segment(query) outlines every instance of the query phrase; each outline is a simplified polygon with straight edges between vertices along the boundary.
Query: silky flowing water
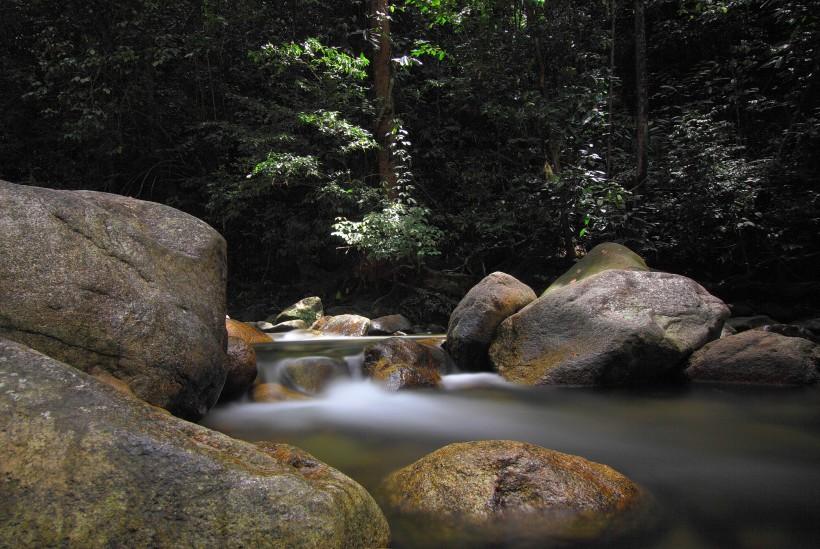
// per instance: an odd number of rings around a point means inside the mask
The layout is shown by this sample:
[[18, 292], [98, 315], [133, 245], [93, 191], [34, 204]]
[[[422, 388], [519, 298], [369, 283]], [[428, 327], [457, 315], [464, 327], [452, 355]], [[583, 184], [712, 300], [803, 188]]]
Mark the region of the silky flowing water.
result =
[[[820, 389], [770, 389], [701, 385], [631, 390], [596, 390], [573, 388], [523, 388], [507, 384], [494, 374], [456, 374], [445, 376], [443, 389], [389, 393], [360, 377], [361, 347], [374, 339], [319, 338], [295, 339], [291, 336], [257, 348], [260, 375], [264, 381], [275, 381], [280, 361], [299, 356], [345, 356], [353, 377], [331, 386], [324, 394], [312, 400], [265, 404], [241, 402], [214, 409], [204, 422], [208, 426], [243, 440], [288, 442], [302, 448], [350, 476], [375, 494], [383, 476], [450, 442], [486, 439], [507, 439], [525, 441], [608, 464], [647, 488], [657, 501], [653, 525], [640, 537], [620, 542], [618, 547], [683, 548], [755, 548], [820, 547]], [[420, 525], [390, 517], [394, 547], [442, 547], [444, 542]], [[463, 546], [474, 544], [466, 531]]]

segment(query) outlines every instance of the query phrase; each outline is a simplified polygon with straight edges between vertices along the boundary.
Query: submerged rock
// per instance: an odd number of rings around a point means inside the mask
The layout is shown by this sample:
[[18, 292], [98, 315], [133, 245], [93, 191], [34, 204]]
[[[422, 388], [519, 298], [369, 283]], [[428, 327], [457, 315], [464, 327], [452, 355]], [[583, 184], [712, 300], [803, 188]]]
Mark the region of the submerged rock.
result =
[[282, 365], [280, 375], [282, 383], [288, 387], [307, 394], [314, 395], [323, 391], [334, 379], [349, 376], [348, 368], [344, 360], [327, 357], [303, 357], [289, 360]]
[[496, 330], [503, 320], [517, 312], [536, 298], [533, 290], [510, 275], [500, 272], [494, 272], [483, 279], [467, 293], [454, 310], [450, 317], [445, 348], [461, 370], [468, 371], [480, 371], [492, 369], [486, 354]]
[[637, 484], [608, 466], [592, 462], [580, 457], [561, 453], [523, 442], [490, 440], [450, 444], [391, 474], [383, 481], [380, 493], [383, 497], [385, 512], [398, 518], [417, 517], [433, 532], [450, 530], [471, 533], [484, 544], [503, 541], [509, 544], [538, 542], [540, 547], [557, 541], [574, 543], [608, 540], [635, 527], [636, 520], [649, 506], [650, 498]]
[[818, 379], [818, 368], [820, 364], [820, 347], [807, 339], [784, 336], [776, 333], [759, 330], [749, 330], [708, 344], [691, 356], [685, 374], [694, 381], [775, 385], [804, 385], [816, 383]]
[[371, 346], [365, 350], [363, 367], [365, 375], [369, 377], [387, 389], [393, 391], [416, 388], [437, 387], [441, 380], [440, 371], [446, 371], [447, 365], [441, 362], [442, 357], [427, 347], [412, 340], [400, 338], [391, 338]]
[[397, 332], [410, 333], [413, 328], [412, 324], [405, 316], [398, 314], [393, 314], [376, 318], [372, 320], [368, 335], [391, 335]]
[[238, 398], [245, 394], [256, 378], [257, 372], [256, 354], [252, 346], [242, 339], [235, 337], [228, 337], [228, 370], [226, 380], [220, 398], [221, 402]]
[[178, 547], [182, 541], [191, 547], [289, 547], [310, 548], [385, 547], [389, 540], [389, 529], [379, 508], [363, 488], [345, 476], [296, 449], [257, 447], [174, 417], [119, 392], [77, 370], [15, 343], [0, 340], [0, 446], [4, 452], [0, 465], [0, 539], [24, 547]]
[[323, 305], [319, 297], [307, 297], [290, 306], [274, 317], [267, 319], [274, 324], [278, 324], [290, 321], [300, 320], [309, 326], [323, 316]]
[[262, 383], [253, 387], [251, 395], [254, 402], [266, 403], [277, 402], [281, 402], [293, 400], [303, 400], [311, 398], [302, 393], [290, 389], [278, 383]]
[[344, 314], [335, 316], [326, 316], [319, 319], [311, 326], [311, 329], [327, 335], [354, 336], [365, 336], [370, 328], [370, 320], [362, 316], [350, 314]]
[[216, 402], [225, 379], [226, 347], [225, 321], [226, 245], [224, 239], [204, 222], [170, 207], [126, 197], [87, 191], [64, 191], [0, 182], [0, 336], [22, 343], [87, 372], [103, 371], [124, 381], [141, 398], [187, 419], [198, 419]]
[[608, 242], [597, 245], [591, 250], [571, 268], [552, 283], [544, 292], [542, 296], [565, 286], [573, 284], [607, 270], [623, 270], [646, 271], [650, 270], [643, 258], [638, 255], [628, 248], [620, 244]]
[[789, 337], [797, 337], [807, 339], [815, 343], [820, 343], [820, 338], [815, 333], [803, 326], [794, 324], [770, 324], [753, 329], [775, 333]]
[[490, 349], [490, 355], [500, 374], [509, 381], [531, 385], [555, 384], [596, 385], [622, 384], [655, 380], [680, 372], [683, 362], [692, 352], [719, 336], [723, 323], [730, 311], [724, 304], [691, 279], [669, 273], [610, 270], [548, 293], [503, 322]]
[[258, 344], [271, 343], [272, 339], [254, 325], [232, 319], [226, 319], [225, 323], [228, 336], [238, 338], [243, 340], [250, 345]]

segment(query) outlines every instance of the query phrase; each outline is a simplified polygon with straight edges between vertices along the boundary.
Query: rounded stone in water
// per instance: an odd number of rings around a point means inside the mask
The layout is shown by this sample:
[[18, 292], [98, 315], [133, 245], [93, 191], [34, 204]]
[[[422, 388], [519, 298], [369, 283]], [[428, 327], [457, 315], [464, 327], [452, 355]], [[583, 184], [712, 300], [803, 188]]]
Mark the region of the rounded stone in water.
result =
[[381, 485], [383, 509], [399, 520], [416, 518], [428, 526], [425, 531], [443, 539], [462, 538], [469, 531], [483, 544], [502, 542], [510, 544], [557, 541], [590, 542], [630, 533], [652, 507], [651, 498], [642, 488], [620, 473], [607, 466], [524, 442], [500, 440], [481, 441], [450, 444], [389, 475]]

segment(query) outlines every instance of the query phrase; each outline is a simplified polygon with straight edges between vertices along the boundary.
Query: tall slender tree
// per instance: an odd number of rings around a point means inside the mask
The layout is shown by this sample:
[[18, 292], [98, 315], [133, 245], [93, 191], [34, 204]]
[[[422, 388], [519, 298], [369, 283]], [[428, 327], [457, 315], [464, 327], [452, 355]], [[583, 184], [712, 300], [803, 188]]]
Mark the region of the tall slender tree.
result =
[[634, 7], [635, 41], [635, 74], [636, 96], [636, 173], [635, 186], [641, 185], [647, 177], [648, 163], [648, 102], [647, 79], [647, 51], [645, 21], [645, 0], [635, 0]]
[[377, 110], [375, 129], [376, 139], [379, 145], [378, 156], [378, 165], [379, 175], [389, 198], [395, 198], [398, 194], [396, 173], [390, 150], [390, 136], [394, 123], [393, 85], [391, 32], [390, 25], [389, 0], [371, 0], [370, 11], [372, 26], [374, 51], [373, 56], [372, 69]]

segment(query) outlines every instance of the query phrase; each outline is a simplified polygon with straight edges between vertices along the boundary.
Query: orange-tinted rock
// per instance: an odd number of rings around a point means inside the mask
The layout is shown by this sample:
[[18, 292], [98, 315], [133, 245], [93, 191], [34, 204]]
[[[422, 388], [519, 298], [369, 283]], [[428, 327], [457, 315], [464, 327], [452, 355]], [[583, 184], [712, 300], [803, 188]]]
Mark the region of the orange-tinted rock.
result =
[[650, 498], [637, 484], [608, 466], [522, 442], [497, 440], [450, 444], [389, 475], [382, 484], [383, 507], [388, 516], [421, 518], [436, 533], [455, 530], [474, 534], [485, 542], [504, 540], [512, 544], [538, 541], [546, 545], [556, 541], [588, 542], [610, 538], [633, 527], [636, 517], [647, 508]]
[[246, 323], [232, 319], [226, 319], [226, 326], [228, 337], [234, 337], [242, 339], [249, 344], [269, 343], [272, 341], [270, 337], [256, 327]]
[[311, 327], [311, 329], [327, 335], [354, 336], [365, 336], [370, 328], [370, 320], [362, 316], [351, 314], [344, 314], [333, 316], [325, 316], [318, 319]]
[[412, 388], [437, 387], [441, 380], [440, 369], [446, 367], [441, 360], [431, 349], [412, 340], [400, 338], [391, 338], [366, 348], [363, 368], [366, 375], [387, 389], [393, 391]]
[[301, 400], [308, 399], [308, 396], [293, 390], [289, 389], [278, 383], [262, 383], [264, 384], [255, 385], [252, 390], [252, 401], [257, 402], [264, 403], [281, 402], [293, 400]]
[[257, 375], [256, 353], [251, 345], [241, 338], [235, 337], [229, 337], [227, 355], [228, 359], [227, 376], [220, 400], [225, 401], [238, 398], [244, 394], [253, 383]]

